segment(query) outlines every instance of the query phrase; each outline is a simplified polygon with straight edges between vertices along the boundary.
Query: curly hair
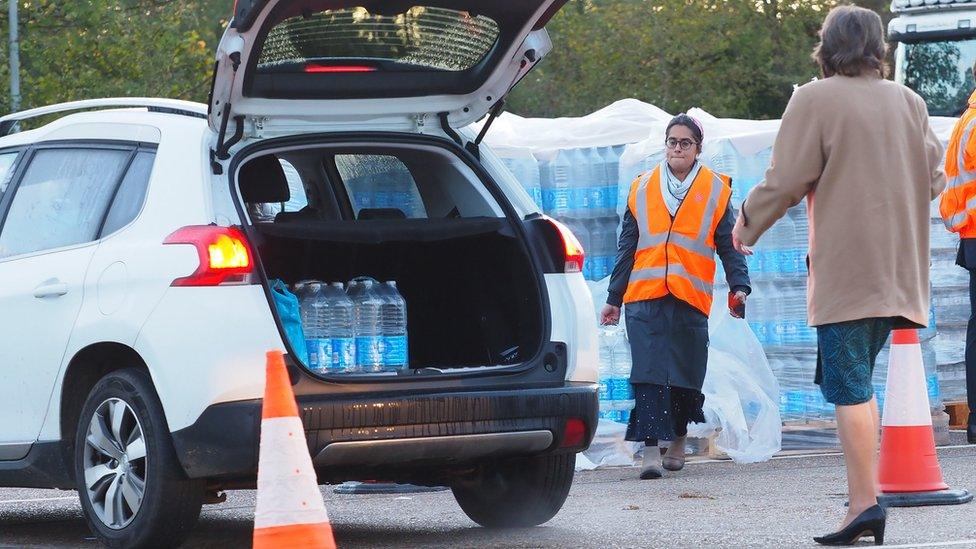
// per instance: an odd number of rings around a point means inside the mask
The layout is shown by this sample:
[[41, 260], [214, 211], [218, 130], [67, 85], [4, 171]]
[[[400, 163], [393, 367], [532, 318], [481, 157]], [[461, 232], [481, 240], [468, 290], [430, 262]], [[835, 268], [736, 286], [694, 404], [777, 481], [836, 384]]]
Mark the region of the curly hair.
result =
[[820, 41], [815, 48], [812, 56], [819, 66], [824, 77], [830, 77], [836, 74], [855, 77], [874, 70], [883, 77], [887, 71], [884, 61], [887, 51], [887, 45], [884, 39], [882, 20], [876, 12], [855, 6], [839, 6], [832, 9], [826, 17], [820, 32]]

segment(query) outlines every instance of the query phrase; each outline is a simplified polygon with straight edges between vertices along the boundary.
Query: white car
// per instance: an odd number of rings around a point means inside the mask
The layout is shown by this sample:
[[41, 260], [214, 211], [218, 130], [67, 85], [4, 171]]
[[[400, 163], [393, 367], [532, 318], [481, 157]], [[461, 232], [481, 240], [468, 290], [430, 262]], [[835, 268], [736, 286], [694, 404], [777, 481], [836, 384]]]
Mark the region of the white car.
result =
[[[509, 90], [551, 47], [543, 25], [565, 1], [486, 2], [435, 0], [418, 7], [410, 3], [240, 0], [218, 50], [210, 106], [163, 99], [105, 99], [63, 104], [13, 114], [0, 119], [0, 383], [0, 486], [77, 489], [90, 527], [109, 546], [176, 545], [193, 526], [203, 502], [218, 502], [220, 490], [255, 486], [266, 350], [284, 349], [320, 483], [367, 479], [451, 487], [464, 513], [484, 526], [535, 525], [549, 520], [563, 504], [572, 481], [575, 454], [589, 446], [597, 420], [597, 340], [591, 298], [581, 273], [582, 252], [571, 232], [543, 215], [498, 159], [463, 127], [495, 113]], [[395, 373], [344, 373], [312, 369], [301, 360], [270, 289], [272, 281], [347, 281], [359, 275], [396, 281], [409, 309], [409, 368]]]

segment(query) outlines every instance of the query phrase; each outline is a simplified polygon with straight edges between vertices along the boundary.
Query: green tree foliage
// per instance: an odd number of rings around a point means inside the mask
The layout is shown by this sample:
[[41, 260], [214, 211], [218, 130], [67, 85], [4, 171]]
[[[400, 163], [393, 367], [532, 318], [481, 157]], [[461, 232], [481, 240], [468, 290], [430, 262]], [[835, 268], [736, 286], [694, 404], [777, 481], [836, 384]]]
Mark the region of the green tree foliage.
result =
[[716, 115], [749, 118], [779, 117], [792, 92], [792, 84], [802, 84], [818, 74], [810, 56], [821, 22], [834, 1], [728, 0], [572, 0], [548, 25], [554, 44], [554, 50], [512, 95], [510, 110], [530, 116], [556, 116], [584, 114], [623, 97], [635, 97], [676, 113], [697, 105]]
[[[555, 50], [523, 81], [509, 99], [509, 111], [531, 116], [578, 116], [625, 97], [635, 97], [676, 113], [697, 105], [719, 116], [763, 118], [780, 116], [794, 85], [806, 82], [818, 73], [809, 57], [824, 15], [838, 0], [571, 0], [548, 25]], [[163, 96], [205, 101], [215, 48], [233, 0], [20, 0], [23, 108], [77, 99], [111, 96]], [[0, 0], [0, 113], [9, 110], [6, 2]], [[879, 11], [887, 20], [887, 0], [861, 0], [862, 5]]]
[[949, 116], [954, 115], [967, 104], [968, 97], [972, 90], [973, 80], [968, 63], [962, 63], [962, 54], [958, 45], [952, 42], [934, 42], [910, 45], [906, 50], [906, 75], [905, 84], [926, 98], [930, 113]]
[[[61, 0], [20, 0], [20, 32], [22, 109], [63, 101], [109, 96], [157, 96], [199, 100], [206, 98], [215, 46], [222, 27], [221, 18], [230, 12], [230, 3], [222, 0], [90, 0], [65, 2]], [[6, 92], [9, 73], [7, 58], [8, 26], [6, 2], [2, 2], [2, 46], [3, 88]], [[9, 92], [0, 96], [0, 112], [9, 110]]]

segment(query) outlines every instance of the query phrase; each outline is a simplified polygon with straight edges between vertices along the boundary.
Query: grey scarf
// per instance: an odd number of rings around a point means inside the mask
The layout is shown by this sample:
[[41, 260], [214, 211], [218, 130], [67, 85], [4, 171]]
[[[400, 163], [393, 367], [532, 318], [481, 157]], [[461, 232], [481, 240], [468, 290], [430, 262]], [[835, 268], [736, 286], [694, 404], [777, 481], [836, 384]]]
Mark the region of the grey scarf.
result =
[[689, 173], [683, 181], [680, 180], [672, 173], [666, 159], [661, 163], [661, 191], [664, 198], [665, 204], [671, 216], [675, 216], [678, 208], [686, 196], [692, 184], [697, 177], [701, 168], [701, 164], [696, 160]]

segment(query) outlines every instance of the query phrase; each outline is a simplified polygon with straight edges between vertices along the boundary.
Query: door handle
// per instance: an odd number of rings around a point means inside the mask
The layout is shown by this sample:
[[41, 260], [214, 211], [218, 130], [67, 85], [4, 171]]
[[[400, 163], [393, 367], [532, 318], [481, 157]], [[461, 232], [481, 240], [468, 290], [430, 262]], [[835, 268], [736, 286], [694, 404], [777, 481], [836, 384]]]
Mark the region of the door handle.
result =
[[33, 294], [35, 298], [42, 298], [59, 297], [68, 293], [68, 289], [67, 284], [55, 281], [43, 283], [34, 289]]

